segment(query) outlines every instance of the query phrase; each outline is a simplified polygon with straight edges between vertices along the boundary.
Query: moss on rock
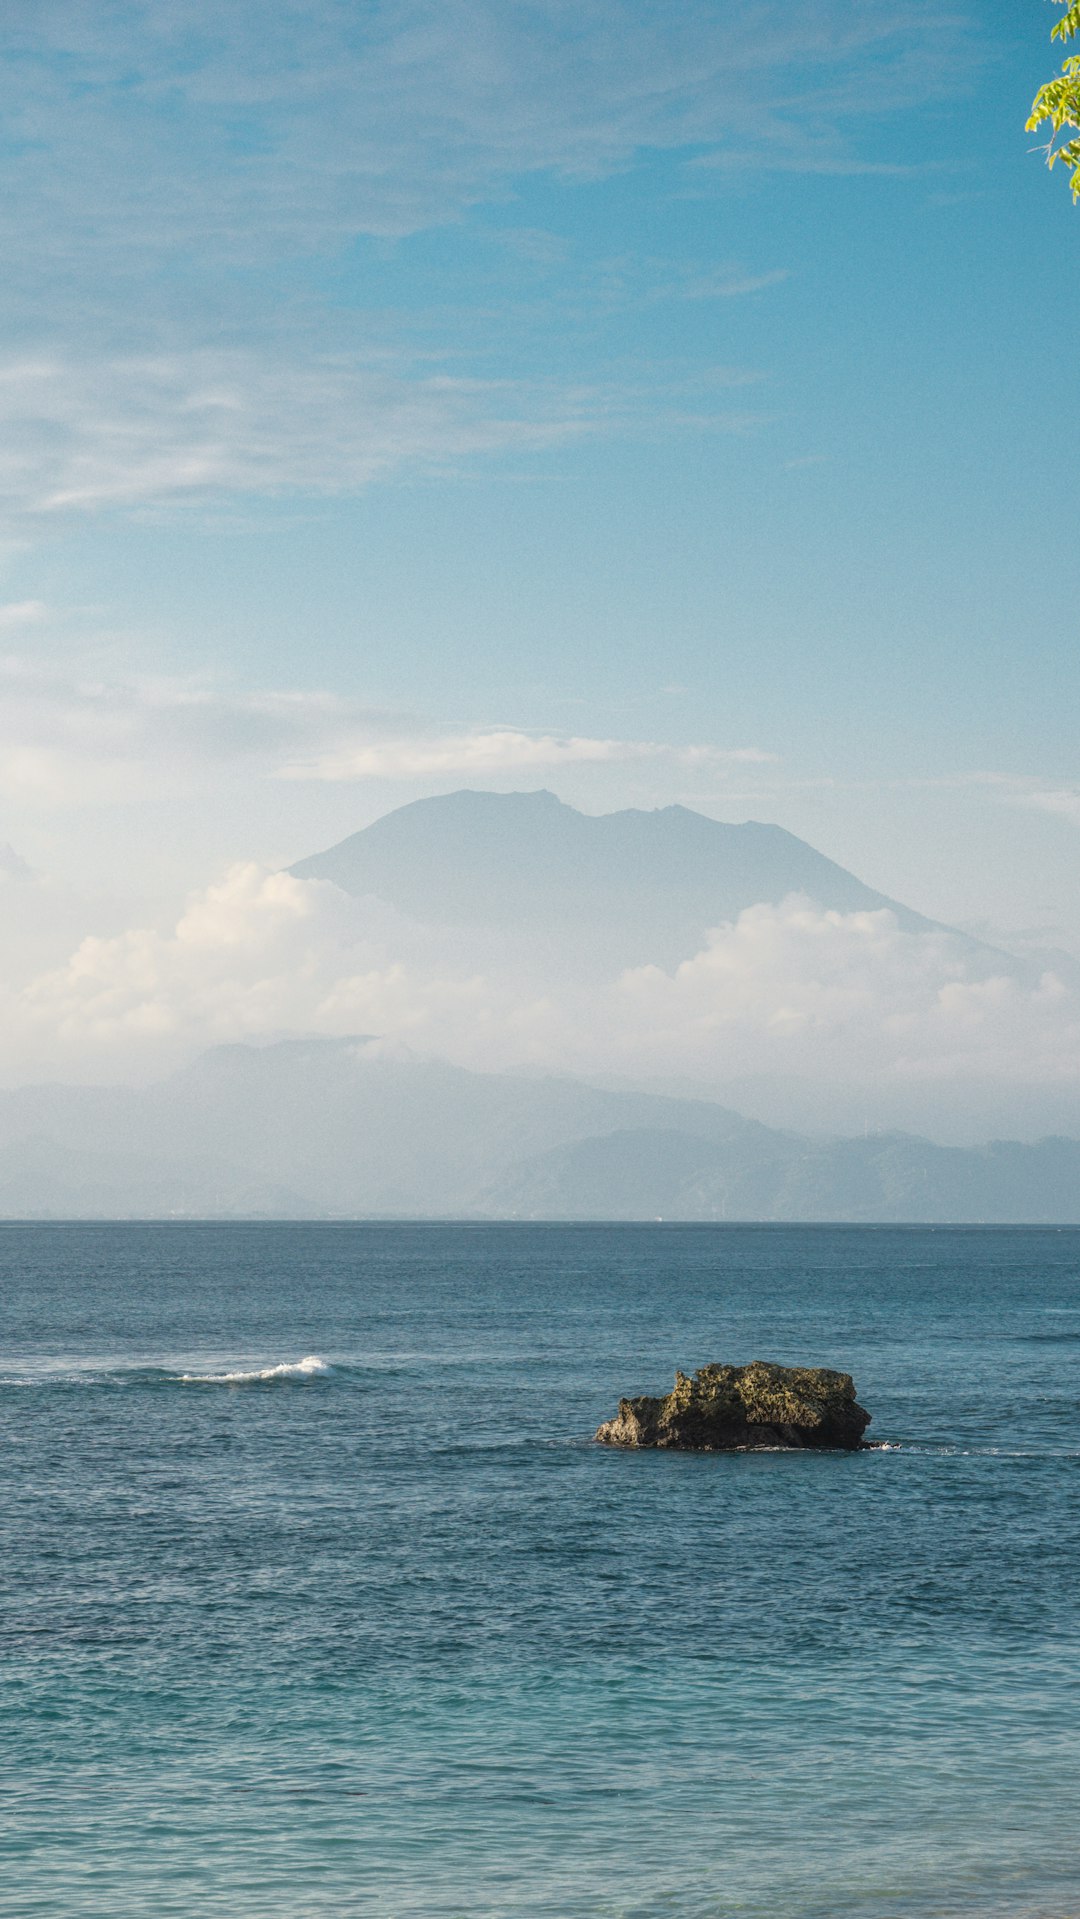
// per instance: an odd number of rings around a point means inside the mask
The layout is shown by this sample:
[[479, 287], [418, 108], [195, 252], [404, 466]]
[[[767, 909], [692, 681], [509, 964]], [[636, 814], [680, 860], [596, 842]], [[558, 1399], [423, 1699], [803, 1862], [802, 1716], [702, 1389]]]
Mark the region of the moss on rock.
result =
[[856, 1402], [854, 1382], [849, 1374], [822, 1368], [786, 1367], [760, 1360], [745, 1366], [714, 1363], [703, 1367], [691, 1377], [677, 1371], [673, 1390], [667, 1396], [620, 1399], [618, 1415], [600, 1426], [595, 1437], [604, 1444], [716, 1451], [781, 1447], [858, 1449], [871, 1415]]

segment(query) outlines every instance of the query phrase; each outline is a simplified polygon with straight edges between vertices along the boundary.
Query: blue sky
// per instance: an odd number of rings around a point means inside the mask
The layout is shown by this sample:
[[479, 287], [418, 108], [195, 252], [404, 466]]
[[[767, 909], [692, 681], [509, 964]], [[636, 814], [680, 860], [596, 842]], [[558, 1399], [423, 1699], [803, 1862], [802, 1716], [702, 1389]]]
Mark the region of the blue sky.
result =
[[1079, 554], [1070, 484], [1078, 433], [1074, 319], [1080, 307], [1080, 214], [1022, 127], [1031, 94], [1057, 61], [1049, 0], [984, 0], [984, 5], [616, 0], [385, 0], [211, 7], [202, 0], [13, 0], [6, 12], [7, 175], [3, 227], [0, 648], [7, 656], [0, 832], [34, 868], [100, 895], [155, 898], [197, 884], [231, 858], [294, 859], [415, 795], [467, 785], [549, 787], [590, 809], [681, 800], [723, 818], [773, 818], [927, 913], [1080, 948]]

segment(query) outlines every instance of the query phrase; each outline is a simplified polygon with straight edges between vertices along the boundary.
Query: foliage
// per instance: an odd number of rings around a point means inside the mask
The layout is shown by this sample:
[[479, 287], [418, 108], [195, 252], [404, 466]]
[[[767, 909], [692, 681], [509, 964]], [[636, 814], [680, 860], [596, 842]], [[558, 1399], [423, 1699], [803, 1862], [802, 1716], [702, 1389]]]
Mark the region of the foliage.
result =
[[[1051, 126], [1051, 138], [1046, 148], [1047, 166], [1052, 169], [1060, 160], [1073, 169], [1070, 181], [1074, 202], [1080, 200], [1080, 137], [1068, 139], [1055, 147], [1055, 138], [1064, 128], [1080, 130], [1080, 54], [1065, 59], [1061, 75], [1040, 88], [1032, 106], [1031, 115], [1025, 124], [1028, 131], [1035, 131], [1048, 119]], [[1067, 9], [1054, 26], [1050, 38], [1067, 42], [1080, 34], [1080, 0], [1054, 0]]]

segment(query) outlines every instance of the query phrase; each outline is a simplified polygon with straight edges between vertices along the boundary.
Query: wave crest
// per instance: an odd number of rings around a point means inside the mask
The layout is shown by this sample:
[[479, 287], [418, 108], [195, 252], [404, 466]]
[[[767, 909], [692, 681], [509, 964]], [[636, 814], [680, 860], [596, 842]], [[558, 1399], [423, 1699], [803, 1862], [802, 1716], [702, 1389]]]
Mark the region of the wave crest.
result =
[[332, 1375], [336, 1369], [319, 1355], [309, 1355], [296, 1362], [285, 1362], [261, 1369], [231, 1371], [216, 1373], [185, 1373], [179, 1376], [182, 1383], [239, 1385], [284, 1380], [299, 1380]]

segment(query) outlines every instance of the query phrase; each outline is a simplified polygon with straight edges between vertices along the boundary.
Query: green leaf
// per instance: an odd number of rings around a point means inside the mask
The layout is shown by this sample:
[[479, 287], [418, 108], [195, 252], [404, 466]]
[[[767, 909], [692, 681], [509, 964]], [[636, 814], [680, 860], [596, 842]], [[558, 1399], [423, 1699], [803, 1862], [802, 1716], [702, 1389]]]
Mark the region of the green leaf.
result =
[[[1052, 171], [1059, 160], [1074, 168], [1070, 181], [1074, 203], [1080, 199], [1080, 141], [1066, 141], [1055, 148], [1054, 137], [1064, 129], [1080, 128], [1080, 54], [1065, 59], [1060, 74], [1040, 88], [1032, 104], [1025, 131], [1035, 131], [1046, 122], [1050, 123], [1051, 137], [1045, 150], [1047, 167]], [[1080, 0], [1055, 0], [1066, 9], [1051, 31], [1051, 40], [1068, 40], [1080, 34]]]

